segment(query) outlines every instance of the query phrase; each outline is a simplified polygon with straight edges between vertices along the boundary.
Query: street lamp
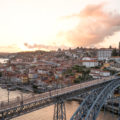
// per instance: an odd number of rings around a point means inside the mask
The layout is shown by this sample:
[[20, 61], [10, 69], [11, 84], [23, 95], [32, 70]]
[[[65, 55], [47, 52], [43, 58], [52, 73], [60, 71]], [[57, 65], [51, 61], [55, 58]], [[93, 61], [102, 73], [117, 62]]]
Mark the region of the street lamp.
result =
[[23, 93], [21, 93], [21, 105], [23, 105]]
[[7, 90], [8, 92], [8, 105], [9, 103], [9, 89]]

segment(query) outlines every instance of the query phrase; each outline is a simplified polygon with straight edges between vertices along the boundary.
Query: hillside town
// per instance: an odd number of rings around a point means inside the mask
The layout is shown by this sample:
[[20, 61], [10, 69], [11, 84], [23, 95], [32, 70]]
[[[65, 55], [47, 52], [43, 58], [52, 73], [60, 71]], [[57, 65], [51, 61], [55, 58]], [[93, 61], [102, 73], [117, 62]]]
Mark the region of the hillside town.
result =
[[103, 48], [99, 49], [93, 48], [80, 48], [78, 47], [74, 49], [63, 50], [59, 49], [56, 51], [52, 51], [48, 52], [44, 51], [26, 52], [17, 53], [13, 54], [10, 54], [6, 57], [8, 58], [7, 62], [3, 63], [0, 64], [0, 82], [5, 85], [2, 85], [3, 88], [7, 88], [7, 85], [9, 85], [9, 90], [19, 89], [31, 91], [39, 93], [46, 91], [50, 91], [50, 90], [58, 88], [75, 84], [85, 81], [89, 80], [98, 79], [110, 76], [115, 74], [120, 71], [120, 44], [119, 42], [119, 46], [117, 49], [110, 46], [109, 48]]

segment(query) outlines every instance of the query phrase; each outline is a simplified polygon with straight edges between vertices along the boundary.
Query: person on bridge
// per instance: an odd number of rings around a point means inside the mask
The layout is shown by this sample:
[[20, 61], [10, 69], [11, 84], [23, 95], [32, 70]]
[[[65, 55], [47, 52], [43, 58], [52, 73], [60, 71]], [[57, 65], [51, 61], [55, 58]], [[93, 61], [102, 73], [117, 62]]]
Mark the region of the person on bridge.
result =
[[21, 101], [20, 103], [21, 107], [23, 105], [23, 101]]
[[50, 89], [49, 94], [51, 97], [51, 91]]

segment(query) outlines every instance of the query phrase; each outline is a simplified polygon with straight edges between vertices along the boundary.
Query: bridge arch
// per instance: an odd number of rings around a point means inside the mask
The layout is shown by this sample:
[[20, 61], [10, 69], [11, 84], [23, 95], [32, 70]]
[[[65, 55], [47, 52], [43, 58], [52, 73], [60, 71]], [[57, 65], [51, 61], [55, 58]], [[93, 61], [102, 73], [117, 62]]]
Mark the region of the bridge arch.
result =
[[111, 94], [116, 88], [120, 86], [120, 78], [117, 78], [113, 80], [112, 81], [102, 88], [97, 89], [92, 91], [89, 96], [87, 96], [83, 102], [81, 104], [70, 120], [96, 120], [97, 117], [100, 111], [100, 110], [105, 102]]

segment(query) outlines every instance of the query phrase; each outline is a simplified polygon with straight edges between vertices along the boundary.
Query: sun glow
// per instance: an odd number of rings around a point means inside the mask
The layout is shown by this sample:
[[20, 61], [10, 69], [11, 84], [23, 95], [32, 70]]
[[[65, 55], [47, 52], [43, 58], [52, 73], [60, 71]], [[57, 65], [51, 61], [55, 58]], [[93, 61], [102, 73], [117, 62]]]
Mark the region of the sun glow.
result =
[[[27, 48], [24, 44], [24, 43], [28, 43], [30, 45], [35, 45], [35, 44], [43, 46], [45, 45], [45, 49], [48, 47], [51, 48], [54, 46], [60, 47], [62, 46], [73, 47], [80, 46], [82, 42], [79, 41], [84, 39], [80, 38], [79, 39], [80, 32], [82, 35], [84, 30], [86, 36], [87, 36], [86, 32], [90, 26], [90, 22], [86, 16], [86, 22], [82, 22], [82, 18], [78, 17], [81, 11], [83, 10], [84, 16], [85, 18], [86, 13], [90, 13], [92, 9], [96, 9], [97, 13], [102, 13], [100, 6], [94, 7], [95, 4], [101, 4], [97, 0], [93, 0], [91, 4], [91, 0], [86, 1], [80, 0], [49, 0], [16, 0], [1, 0], [0, 3], [0, 46], [1, 50], [0, 51], [12, 51], [10, 52], [17, 51], [35, 50], [39, 48]], [[116, 6], [115, 2], [110, 2], [113, 0], [109, 0], [110, 5], [114, 8], [118, 7], [116, 11], [120, 11], [119, 9], [118, 3]], [[112, 35], [112, 39], [116, 38], [113, 33]], [[118, 19], [113, 19], [113, 23], [114, 22], [116, 20], [120, 20]], [[119, 18], [119, 14], [113, 13], [115, 14]], [[110, 7], [107, 7], [107, 11], [109, 11], [108, 8]], [[93, 29], [91, 28], [90, 34]], [[111, 16], [108, 15], [111, 20]], [[88, 27], [84, 26], [88, 24]], [[98, 24], [93, 24], [92, 26], [96, 25]], [[92, 32], [96, 34], [96, 31]], [[92, 6], [88, 6], [86, 5], [91, 5], [92, 4]], [[93, 7], [91, 8], [89, 10], [89, 7]], [[103, 46], [104, 46], [102, 42], [101, 44]], [[116, 0], [117, 2], [120, 3], [118, 2], [120, 1]], [[99, 14], [97, 14], [98, 18]], [[117, 39], [119, 36], [118, 34]], [[110, 41], [112, 41], [111, 38]], [[100, 0], [103, 1], [105, 0]], [[119, 31], [114, 31], [117, 32]]]

